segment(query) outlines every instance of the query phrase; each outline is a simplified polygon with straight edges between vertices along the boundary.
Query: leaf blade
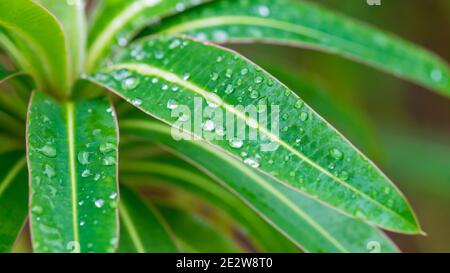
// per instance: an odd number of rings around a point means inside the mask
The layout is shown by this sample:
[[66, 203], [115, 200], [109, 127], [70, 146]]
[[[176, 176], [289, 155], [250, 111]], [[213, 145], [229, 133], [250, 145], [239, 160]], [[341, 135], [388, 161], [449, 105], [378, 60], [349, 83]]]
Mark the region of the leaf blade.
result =
[[250, 1], [222, 1], [213, 3], [167, 20], [156, 30], [149, 29], [149, 33], [160, 33], [169, 34], [184, 33], [202, 39], [221, 43], [226, 42], [262, 42], [282, 44], [303, 47], [340, 55], [424, 86], [446, 97], [450, 97], [450, 69], [445, 60], [430, 52], [393, 35], [383, 32], [352, 19], [336, 14], [321, 7], [305, 1], [289, 1], [254, 0]]
[[60, 104], [44, 94], [36, 92], [31, 99], [28, 113], [27, 132], [28, 165], [30, 173], [31, 201], [30, 222], [34, 249], [38, 252], [66, 252], [71, 251], [80, 252], [113, 252], [116, 246], [118, 213], [115, 201], [108, 198], [110, 194], [117, 193], [117, 130], [110, 103], [104, 99], [83, 100], [76, 102], [67, 102]]
[[176, 245], [165, 222], [159, 214], [156, 209], [147, 204], [136, 194], [126, 187], [122, 185], [121, 190], [120, 211], [122, 227], [121, 232], [121, 241], [119, 247], [119, 252], [128, 252], [147, 253], [162, 252], [167, 253], [174, 252], [178, 252]]
[[[231, 129], [224, 142], [223, 136], [207, 138], [210, 143], [219, 147], [227, 153], [234, 156], [295, 189], [302, 191], [354, 217], [358, 217], [387, 229], [408, 233], [418, 233], [420, 229], [414, 215], [404, 197], [381, 171], [341, 135], [292, 92], [258, 67], [234, 52], [218, 47], [184, 38], [174, 38], [160, 37], [135, 44], [133, 48], [115, 59], [117, 64], [88, 77], [92, 81], [105, 87], [124, 98], [144, 112], [172, 125], [176, 128], [193, 133], [195, 138], [204, 138], [204, 128], [200, 127], [202, 116], [196, 117], [195, 100], [200, 98], [199, 106], [205, 104], [203, 100], [213, 103], [221, 110], [239, 121], [245, 130], [255, 129], [268, 144], [274, 144], [275, 148], [272, 152], [261, 152], [263, 141], [245, 140], [238, 136], [242, 143], [236, 148], [231, 141], [236, 139], [235, 131]], [[282, 112], [273, 115], [283, 117], [279, 122], [280, 134], [276, 135], [253, 117], [246, 117], [246, 110], [239, 107], [256, 107], [261, 100], [270, 107], [275, 106], [284, 107]], [[134, 52], [138, 48], [149, 53], [146, 59], [136, 60]], [[181, 108], [185, 113], [179, 111], [172, 114], [174, 98], [185, 104]], [[188, 56], [188, 65], [176, 61]], [[176, 92], [165, 92], [173, 84], [176, 88]], [[215, 78], [216, 69], [223, 75], [220, 79]], [[187, 119], [178, 119], [180, 114], [187, 115]], [[256, 97], [250, 90], [259, 90]], [[229, 71], [237, 76], [227, 77]], [[178, 41], [176, 48], [172, 47], [174, 41]], [[266, 113], [269, 117], [262, 117], [271, 120], [270, 113]], [[301, 137], [303, 144], [296, 142]], [[192, 126], [190, 120], [194, 121], [194, 130]], [[127, 78], [126, 85], [121, 82]], [[243, 70], [245, 75], [238, 76]], [[287, 167], [281, 167], [284, 161]], [[332, 165], [333, 173], [329, 169]]]
[[0, 252], [10, 252], [26, 220], [28, 210], [27, 207], [28, 200], [27, 199], [27, 173], [25, 156], [23, 152], [12, 151], [0, 154], [0, 160], [2, 163], [0, 167], [0, 222], [2, 223], [0, 226]]

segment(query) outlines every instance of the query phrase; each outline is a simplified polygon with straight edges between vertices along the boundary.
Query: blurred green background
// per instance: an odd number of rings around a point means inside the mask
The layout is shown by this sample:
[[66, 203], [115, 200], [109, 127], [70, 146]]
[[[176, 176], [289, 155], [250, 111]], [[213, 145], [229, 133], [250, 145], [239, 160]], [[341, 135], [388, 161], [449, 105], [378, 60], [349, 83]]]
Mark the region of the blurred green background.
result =
[[[367, 67], [333, 55], [303, 49], [264, 45], [232, 45], [232, 47], [265, 68], [298, 93], [314, 108], [350, 139], [360, 149], [376, 162], [380, 167], [406, 195], [413, 207], [427, 236], [411, 236], [390, 234], [403, 252], [450, 252], [450, 99], [443, 97], [421, 87]], [[449, 62], [450, 58], [450, 0], [381, 0], [381, 6], [369, 6], [365, 0], [318, 0], [313, 1], [329, 8], [397, 35], [434, 52]]]

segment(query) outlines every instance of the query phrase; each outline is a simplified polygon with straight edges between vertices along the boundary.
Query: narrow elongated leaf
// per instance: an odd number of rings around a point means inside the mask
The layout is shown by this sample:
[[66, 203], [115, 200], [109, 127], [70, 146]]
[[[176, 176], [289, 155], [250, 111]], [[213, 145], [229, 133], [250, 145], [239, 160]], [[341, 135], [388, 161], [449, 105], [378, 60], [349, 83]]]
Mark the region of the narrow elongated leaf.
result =
[[232, 253], [243, 252], [242, 247], [237, 244], [224, 234], [217, 230], [213, 225], [196, 215], [191, 214], [179, 209], [165, 205], [158, 205], [158, 209], [169, 224], [173, 229], [177, 239], [184, 252], [211, 253]]
[[205, 40], [209, 40], [221, 43], [226, 42], [240, 42], [257, 41], [306, 47], [340, 55], [372, 66], [392, 74], [420, 84], [448, 97], [450, 96], [450, 70], [448, 64], [438, 56], [388, 33], [383, 32], [359, 22], [304, 1], [278, 0], [251, 0], [247, 1], [219, 1], [166, 20], [161, 25], [160, 29], [150, 29], [151, 33], [157, 32], [170, 34], [179, 33], [185, 33]]
[[34, 58], [38, 58], [40, 63], [34, 65], [45, 72], [46, 77], [38, 79], [41, 83], [41, 87], [60, 95], [68, 94], [69, 90], [70, 66], [68, 58], [68, 51], [64, 33], [58, 21], [46, 9], [35, 2], [30, 0], [19, 0], [15, 1], [0, 1], [0, 25], [19, 37], [26, 43], [30, 52], [24, 57]]
[[31, 227], [34, 250], [38, 252], [112, 252], [116, 248], [118, 232], [118, 214], [115, 201], [109, 197], [117, 195], [117, 151], [118, 137], [113, 111], [108, 100], [103, 98], [73, 102], [59, 103], [37, 91], [32, 97], [28, 112], [27, 131], [28, 167], [30, 175], [31, 201]]
[[158, 22], [162, 18], [185, 10], [193, 5], [197, 5], [208, 0], [200, 0], [196, 1], [186, 0], [135, 0], [137, 1], [122, 0], [114, 1], [108, 0], [101, 3], [90, 31], [88, 46], [88, 58], [87, 69], [90, 70], [96, 66], [111, 50], [121, 46], [125, 46], [132, 37], [142, 29], [150, 24]]
[[[402, 194], [397, 190], [387, 177], [342, 136], [291, 91], [258, 67], [232, 51], [184, 38], [169, 38], [162, 37], [138, 42], [115, 59], [116, 64], [87, 77], [121, 96], [146, 113], [154, 116], [180, 130], [192, 133], [194, 137], [204, 139], [244, 162], [286, 184], [336, 208], [349, 215], [360, 218], [387, 229], [409, 233], [420, 232], [416, 219]], [[136, 52], [146, 56], [137, 61]]]
[[27, 178], [26, 161], [24, 151], [11, 151], [13, 152], [1, 153], [0, 158], [0, 181], [0, 252], [10, 252], [16, 239], [19, 234], [21, 229], [24, 225], [27, 214], [27, 198], [28, 194], [27, 187]]
[[62, 25], [68, 41], [71, 57], [72, 73], [75, 78], [83, 69], [86, 48], [87, 32], [85, 13], [85, 1], [83, 0], [64, 1], [58, 0], [39, 0], [39, 2], [54, 14]]
[[[163, 187], [171, 186], [190, 194], [210, 205], [232, 218], [229, 222], [234, 222], [242, 228], [248, 238], [253, 249], [263, 252], [295, 252], [299, 249], [295, 246], [276, 230], [267, 223], [237, 197], [212, 180], [187, 168], [186, 163], [183, 165], [173, 160], [162, 163], [160, 157], [151, 161], [140, 161], [124, 159], [120, 169], [122, 180], [133, 185], [144, 187], [149, 185]], [[191, 211], [194, 208], [184, 208]], [[184, 203], [179, 205], [183, 207]], [[146, 180], [142, 179], [145, 176]]]
[[123, 122], [121, 126], [126, 134], [142, 137], [162, 143], [218, 181], [227, 188], [242, 198], [246, 203], [257, 211], [291, 240], [306, 251], [315, 252], [368, 252], [367, 244], [372, 241], [377, 242], [381, 247], [382, 251], [390, 252], [396, 250], [395, 246], [377, 229], [359, 221], [347, 217], [302, 194], [290, 189], [267, 176], [259, 174], [251, 168], [246, 166], [203, 141], [190, 141], [178, 142], [171, 138], [170, 127], [154, 122], [136, 120]]
[[128, 253], [135, 252], [141, 253], [158, 252], [177, 252], [177, 247], [175, 244], [173, 236], [168, 229], [167, 225], [158, 213], [156, 209], [142, 201], [139, 196], [123, 186], [121, 187], [120, 204], [120, 220], [121, 226], [119, 251]]

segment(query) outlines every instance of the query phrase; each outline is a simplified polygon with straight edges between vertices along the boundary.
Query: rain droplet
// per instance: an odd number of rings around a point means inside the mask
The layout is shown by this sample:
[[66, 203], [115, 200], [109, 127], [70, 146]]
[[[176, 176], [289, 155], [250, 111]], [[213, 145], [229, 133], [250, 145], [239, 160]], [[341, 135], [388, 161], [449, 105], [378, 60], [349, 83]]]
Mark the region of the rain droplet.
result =
[[137, 98], [134, 99], [130, 102], [135, 106], [140, 106], [142, 104], [142, 100], [141, 100]]
[[89, 169], [85, 169], [82, 173], [81, 176], [84, 178], [88, 177], [92, 175], [91, 171]]
[[100, 152], [103, 153], [107, 153], [115, 150], [116, 148], [116, 147], [113, 143], [105, 142], [107, 143], [102, 143], [99, 148]]
[[55, 170], [54, 169], [54, 168], [47, 164], [46, 164], [44, 168], [44, 169], [43, 173], [49, 178], [51, 178], [55, 176], [56, 174]]
[[234, 72], [230, 69], [227, 69], [225, 75], [227, 78], [231, 78], [233, 73]]
[[433, 81], [438, 82], [442, 80], [443, 76], [442, 71], [440, 69], [436, 68], [432, 70], [430, 74], [431, 78]]
[[255, 79], [255, 83], [259, 84], [260, 83], [264, 80], [263, 79], [261, 76], [257, 76]]
[[110, 166], [115, 164], [116, 162], [116, 161], [115, 157], [109, 156], [106, 157], [102, 160], [102, 164], [106, 166]]
[[190, 77], [191, 76], [190, 73], [187, 72], [183, 74], [183, 80], [188, 80]]
[[216, 41], [220, 43], [223, 43], [227, 41], [228, 39], [228, 33], [222, 30], [218, 30], [213, 32], [213, 36]]
[[174, 99], [170, 99], [167, 104], [167, 108], [172, 110], [176, 109], [179, 105], [177, 101]]
[[304, 103], [303, 101], [300, 100], [296, 101], [296, 102], [294, 106], [295, 108], [299, 109], [303, 107]]
[[248, 75], [249, 69], [247, 68], [243, 68], [240, 73], [241, 73], [241, 75], [245, 76], [247, 73]]
[[110, 199], [116, 199], [117, 197], [117, 192], [112, 192], [109, 196]]
[[164, 58], [164, 52], [161, 50], [157, 50], [154, 54], [154, 55], [156, 59], [160, 59]]
[[31, 211], [37, 215], [42, 215], [43, 213], [43, 208], [40, 206], [37, 205], [32, 207]]
[[230, 94], [234, 91], [234, 89], [233, 85], [229, 84], [228, 84], [225, 89], [225, 93]]
[[336, 148], [333, 148], [329, 150], [330, 155], [334, 158], [338, 160], [341, 160], [343, 157], [343, 152]]
[[258, 168], [260, 166], [259, 161], [257, 158], [249, 158], [251, 157], [244, 159], [244, 163], [248, 165], [253, 168]]
[[38, 149], [38, 151], [48, 157], [55, 158], [57, 154], [56, 150], [53, 146], [49, 145], [44, 145], [42, 148]]
[[270, 10], [267, 6], [263, 5], [262, 5], [258, 7], [258, 12], [260, 16], [265, 17], [269, 16], [270, 12]]
[[181, 45], [181, 44], [180, 40], [176, 39], [172, 41], [169, 46], [169, 49], [173, 49]]
[[164, 84], [161, 89], [164, 91], [168, 90], [169, 88], [169, 86], [165, 84]]
[[242, 147], [243, 145], [243, 141], [239, 139], [231, 139], [229, 142], [229, 143], [232, 148], [236, 148], [238, 149]]
[[80, 164], [85, 165], [89, 164], [90, 162], [89, 157], [89, 153], [85, 151], [83, 151], [78, 153], [78, 160]]
[[305, 121], [309, 118], [309, 114], [306, 112], [302, 112], [300, 115], [300, 119], [301, 121]]
[[204, 122], [203, 128], [204, 130], [210, 132], [214, 130], [215, 128], [215, 124], [212, 120], [208, 120]]
[[99, 208], [103, 207], [104, 203], [104, 200], [102, 199], [96, 199], [94, 203], [97, 208]]
[[122, 81], [122, 88], [125, 90], [132, 90], [136, 88], [139, 85], [139, 81], [140, 82], [138, 78], [131, 76], [133, 77], [129, 77]]

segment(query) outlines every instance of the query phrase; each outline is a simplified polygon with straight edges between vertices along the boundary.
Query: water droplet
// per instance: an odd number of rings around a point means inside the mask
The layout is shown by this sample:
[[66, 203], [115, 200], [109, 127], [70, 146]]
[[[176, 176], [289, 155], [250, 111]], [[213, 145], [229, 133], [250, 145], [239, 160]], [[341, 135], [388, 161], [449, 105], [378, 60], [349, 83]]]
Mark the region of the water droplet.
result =
[[115, 164], [116, 162], [116, 161], [115, 157], [109, 156], [106, 157], [102, 160], [102, 164], [106, 166], [110, 166]]
[[242, 147], [243, 145], [243, 141], [239, 139], [231, 139], [229, 142], [229, 143], [232, 148], [236, 148], [238, 149]]
[[215, 40], [220, 43], [223, 43], [227, 41], [228, 39], [228, 33], [222, 30], [216, 30], [218, 31], [214, 31], [213, 34], [214, 40]]
[[181, 45], [181, 43], [179, 39], [176, 39], [172, 41], [169, 45], [169, 49], [173, 49], [176, 48]]
[[265, 17], [269, 16], [270, 14], [270, 10], [267, 6], [263, 5], [262, 5], [258, 7], [258, 12], [260, 16]]
[[88, 177], [92, 175], [91, 171], [89, 169], [85, 169], [82, 173], [81, 176], [84, 178]]
[[102, 143], [99, 148], [100, 152], [103, 153], [107, 153], [113, 151], [117, 150], [116, 149], [116, 147], [113, 143], [105, 142], [107, 143]]
[[164, 58], [164, 52], [161, 50], [157, 50], [154, 54], [155, 58], [159, 60]]
[[329, 150], [330, 155], [334, 158], [338, 160], [341, 160], [343, 157], [343, 152], [336, 148], [333, 148]]
[[346, 181], [349, 177], [349, 173], [345, 171], [343, 171], [339, 174], [339, 178], [342, 180]]
[[309, 114], [306, 112], [302, 112], [300, 115], [300, 119], [301, 121], [305, 121], [309, 118]]
[[54, 168], [47, 164], [44, 166], [44, 170], [43, 173], [49, 178], [51, 178], [55, 176], [56, 174], [55, 170], [54, 169]]
[[254, 99], [255, 99], [259, 97], [259, 92], [257, 90], [253, 90], [252, 92], [251, 90], [250, 97]]
[[85, 165], [89, 164], [90, 163], [89, 156], [90, 156], [88, 152], [84, 151], [78, 153], [78, 160], [80, 164]]
[[85, 224], [85, 221], [81, 220], [83, 221], [80, 221], [79, 225], [82, 226], [86, 225]]
[[209, 132], [214, 130], [215, 128], [215, 124], [212, 120], [208, 120], [204, 122], [203, 128], [204, 130]]
[[247, 73], [248, 75], [249, 69], [247, 68], [243, 68], [240, 73], [241, 73], [241, 75], [245, 76]]
[[179, 105], [177, 101], [174, 99], [170, 99], [167, 104], [167, 108], [172, 110], [176, 109]]
[[216, 72], [212, 72], [210, 76], [211, 80], [215, 81], [219, 78], [219, 74]]
[[31, 210], [34, 214], [38, 215], [42, 215], [43, 213], [43, 208], [41, 206], [35, 205], [37, 206], [33, 206]]
[[183, 74], [183, 80], [188, 80], [190, 77], [191, 76], [190, 73], [187, 72]]
[[101, 177], [101, 176], [98, 172], [96, 175], [95, 173], [94, 180], [94, 181], [98, 181]]
[[159, 82], [158, 78], [153, 78], [152, 81], [153, 84], [155, 84]]
[[300, 100], [296, 101], [296, 102], [294, 106], [295, 108], [300, 109], [303, 107], [304, 103], [303, 101]]
[[258, 168], [260, 165], [259, 160], [256, 158], [249, 158], [251, 157], [244, 159], [244, 163], [248, 165], [253, 168]]
[[38, 151], [48, 157], [54, 158], [55, 156], [56, 158], [57, 153], [56, 149], [52, 146], [50, 145], [44, 145], [42, 148], [38, 149]]
[[131, 102], [134, 106], [138, 106], [142, 105], [142, 100], [141, 100], [137, 98], [133, 99]]
[[167, 91], [169, 88], [170, 87], [166, 84], [165, 84], [160, 88], [164, 91]]
[[231, 78], [233, 73], [234, 72], [230, 69], [227, 69], [225, 75], [227, 78]]
[[139, 84], [140, 80], [138, 78], [131, 76], [122, 81], [122, 88], [125, 90], [132, 90], [136, 88]]
[[78, 205], [81, 206], [84, 204], [84, 201], [82, 200], [78, 202]]
[[98, 208], [99, 208], [103, 207], [104, 203], [104, 200], [102, 199], [98, 199], [94, 201], [95, 206]]
[[440, 69], [436, 68], [432, 70], [430, 74], [431, 78], [433, 81], [438, 82], [442, 80], [443, 76], [442, 71]]
[[117, 192], [112, 192], [109, 196], [110, 199], [116, 199], [117, 197]]
[[229, 84], [228, 84], [225, 89], [225, 93], [227, 94], [231, 94], [234, 90], [234, 89], [233, 85]]
[[259, 84], [259, 83], [263, 82], [263, 78], [261, 76], [257, 76], [255, 79], [255, 83]]

